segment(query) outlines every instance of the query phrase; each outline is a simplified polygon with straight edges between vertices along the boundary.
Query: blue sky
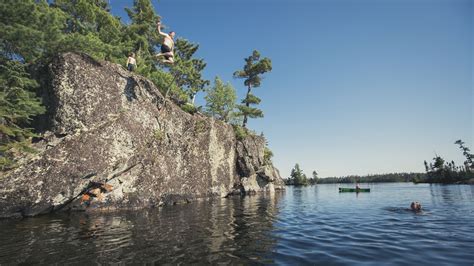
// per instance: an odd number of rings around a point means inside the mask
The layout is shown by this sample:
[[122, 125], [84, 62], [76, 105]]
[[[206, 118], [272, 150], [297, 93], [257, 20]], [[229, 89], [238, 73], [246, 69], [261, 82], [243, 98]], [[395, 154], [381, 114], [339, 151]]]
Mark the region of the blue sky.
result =
[[[461, 138], [473, 149], [474, 128], [473, 61], [474, 12], [473, 1], [463, 0], [242, 0], [161, 0], [152, 2], [163, 23], [180, 36], [201, 45], [197, 55], [207, 61], [206, 78], [213, 80], [216, 75], [233, 84], [241, 99], [245, 92], [243, 81], [232, 79], [232, 73], [243, 67], [244, 60], [255, 48], [273, 61], [273, 71], [266, 75], [261, 87], [253, 92], [263, 100], [260, 107], [265, 113], [265, 118], [252, 120], [248, 126], [259, 133], [264, 132], [275, 155], [274, 162], [285, 178], [297, 162], [308, 175], [315, 169], [322, 177], [411, 171], [424, 172], [423, 160], [430, 160], [435, 153], [461, 164], [463, 157], [453, 142]], [[132, 0], [110, 0], [112, 12], [127, 22], [128, 18], [123, 8], [132, 6]], [[197, 104], [204, 104], [201, 94]]]

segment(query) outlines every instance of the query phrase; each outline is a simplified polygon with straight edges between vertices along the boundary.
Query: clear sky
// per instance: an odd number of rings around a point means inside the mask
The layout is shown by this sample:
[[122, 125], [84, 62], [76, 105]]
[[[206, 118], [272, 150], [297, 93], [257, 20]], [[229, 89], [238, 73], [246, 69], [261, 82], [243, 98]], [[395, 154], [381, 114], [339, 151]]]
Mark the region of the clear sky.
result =
[[[255, 48], [272, 60], [273, 70], [253, 92], [263, 100], [260, 107], [265, 113], [265, 118], [252, 120], [248, 126], [259, 133], [264, 132], [274, 153], [274, 162], [284, 177], [288, 176], [293, 165], [297, 162], [308, 175], [315, 169], [321, 177], [412, 171], [424, 172], [423, 160], [430, 161], [436, 154], [460, 164], [464, 159], [453, 141], [462, 139], [474, 150], [473, 72], [474, 5], [472, 0], [228, 0], [161, 0], [152, 2], [163, 22], [180, 37], [201, 44], [197, 55], [207, 62], [205, 77], [212, 80], [216, 75], [233, 84], [241, 99], [245, 92], [242, 80], [233, 80], [232, 73], [243, 67], [244, 60]], [[127, 22], [128, 18], [123, 8], [132, 6], [132, 0], [110, 0], [112, 12]], [[198, 104], [203, 104], [201, 93]]]

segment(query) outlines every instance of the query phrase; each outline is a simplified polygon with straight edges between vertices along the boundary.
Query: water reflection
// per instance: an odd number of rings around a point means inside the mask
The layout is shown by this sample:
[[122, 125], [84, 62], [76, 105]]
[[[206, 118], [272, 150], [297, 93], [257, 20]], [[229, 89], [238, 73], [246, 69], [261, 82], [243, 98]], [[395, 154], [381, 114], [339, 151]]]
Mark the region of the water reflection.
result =
[[[21, 264], [76, 264], [80, 263], [107, 264], [266, 264], [333, 264], [352, 265], [356, 264], [383, 265], [431, 265], [433, 261], [443, 265], [471, 265], [473, 261], [474, 220], [473, 186], [451, 186], [399, 183], [371, 185], [371, 193], [339, 193], [336, 185], [319, 185], [315, 187], [297, 188], [290, 187], [282, 194], [197, 202], [189, 204], [156, 209], [110, 213], [79, 213], [47, 216], [19, 221], [0, 221], [0, 265]], [[409, 204], [413, 199], [422, 202], [424, 211], [420, 213], [409, 212]]]
[[[430, 184], [429, 186], [432, 199], [436, 200], [440, 200], [446, 204], [454, 203], [471, 199], [473, 195], [474, 186], [470, 185], [454, 185], [434, 184]], [[469, 187], [471, 189], [465, 189]]]
[[93, 263], [105, 264], [116, 263], [134, 264], [141, 263], [200, 263], [271, 262], [269, 255], [276, 242], [271, 234], [274, 220], [278, 213], [278, 201], [282, 194], [278, 193], [264, 196], [241, 197], [220, 200], [195, 202], [190, 204], [149, 210], [132, 211], [116, 213], [75, 213], [41, 217], [19, 221], [0, 221], [1, 231], [0, 264], [15, 264], [19, 263], [36, 264]]

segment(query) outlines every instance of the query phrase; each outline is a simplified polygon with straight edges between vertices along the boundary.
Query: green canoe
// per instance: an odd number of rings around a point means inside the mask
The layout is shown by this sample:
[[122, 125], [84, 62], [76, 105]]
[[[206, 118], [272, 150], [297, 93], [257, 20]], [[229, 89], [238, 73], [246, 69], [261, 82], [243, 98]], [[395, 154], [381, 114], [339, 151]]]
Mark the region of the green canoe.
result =
[[358, 192], [356, 193], [361, 192], [370, 192], [370, 188], [362, 188], [358, 189], [354, 188], [339, 188], [339, 192]]

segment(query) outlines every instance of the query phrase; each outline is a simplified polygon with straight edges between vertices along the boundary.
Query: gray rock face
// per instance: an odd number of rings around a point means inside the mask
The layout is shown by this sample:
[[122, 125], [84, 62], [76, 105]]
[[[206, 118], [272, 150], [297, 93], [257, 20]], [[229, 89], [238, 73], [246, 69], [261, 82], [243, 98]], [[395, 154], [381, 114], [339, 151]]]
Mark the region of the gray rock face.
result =
[[[197, 198], [222, 197], [238, 192], [250, 193], [284, 188], [279, 172], [273, 166], [264, 164], [263, 156], [265, 141], [262, 137], [252, 136], [238, 142], [231, 126], [200, 114], [190, 115], [163, 97], [157, 88], [149, 81], [125, 70], [121, 66], [107, 62], [97, 62], [85, 55], [68, 53], [57, 57], [50, 67], [52, 85], [46, 96], [50, 107], [48, 121], [49, 129], [35, 145], [38, 154], [26, 155], [19, 163], [19, 167], [8, 172], [0, 173], [0, 217], [31, 216], [58, 210], [138, 208], [188, 202]], [[99, 188], [96, 194], [90, 192], [95, 188]], [[86, 199], [84, 195], [91, 195], [90, 200]], [[104, 189], [105, 184], [111, 189]]]

